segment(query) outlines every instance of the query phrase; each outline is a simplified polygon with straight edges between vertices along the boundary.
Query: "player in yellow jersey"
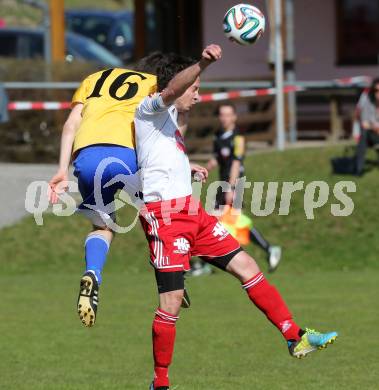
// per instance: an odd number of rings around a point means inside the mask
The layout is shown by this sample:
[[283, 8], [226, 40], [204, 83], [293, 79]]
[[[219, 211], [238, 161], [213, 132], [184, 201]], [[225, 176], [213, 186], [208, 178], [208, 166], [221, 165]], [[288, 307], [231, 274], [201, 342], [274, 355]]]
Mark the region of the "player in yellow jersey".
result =
[[114, 233], [107, 222], [115, 220], [113, 205], [116, 192], [124, 187], [124, 183], [118, 182], [109, 185], [105, 185], [119, 175], [126, 176], [134, 174], [137, 170], [137, 163], [134, 140], [134, 114], [137, 106], [143, 98], [157, 90], [157, 76], [132, 70], [115, 68], [93, 73], [84, 80], [72, 98], [72, 109], [63, 127], [60, 152], [59, 169], [50, 182], [50, 199], [53, 204], [58, 201], [59, 193], [66, 190], [67, 186], [69, 164], [73, 161], [74, 171], [83, 201], [77, 210], [89, 218], [93, 226], [85, 241], [85, 249], [86, 271], [81, 279], [77, 307], [80, 318], [85, 326], [92, 327], [96, 320], [99, 286], [101, 282], [101, 274]]

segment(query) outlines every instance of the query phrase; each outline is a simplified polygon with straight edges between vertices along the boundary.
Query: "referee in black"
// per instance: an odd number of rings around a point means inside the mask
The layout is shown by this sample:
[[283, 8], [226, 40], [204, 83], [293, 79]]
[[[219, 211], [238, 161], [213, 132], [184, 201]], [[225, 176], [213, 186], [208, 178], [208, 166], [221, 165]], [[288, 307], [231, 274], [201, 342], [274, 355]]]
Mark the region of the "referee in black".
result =
[[[243, 162], [245, 151], [245, 141], [244, 137], [236, 126], [237, 117], [234, 105], [228, 103], [220, 106], [218, 109], [218, 116], [221, 127], [216, 133], [213, 146], [213, 153], [214, 157], [208, 162], [207, 170], [212, 170], [218, 166], [219, 170], [219, 180], [229, 183], [233, 189], [238, 178], [243, 176], [244, 172]], [[219, 186], [216, 197], [216, 208], [219, 208], [221, 205], [230, 204], [232, 199], [227, 199], [228, 195]]]
[[[209, 161], [207, 167], [209, 171], [217, 167], [219, 168], [219, 180], [229, 183], [233, 190], [237, 179], [244, 175], [244, 169], [243, 162], [245, 154], [245, 139], [239, 130], [236, 125], [237, 119], [237, 113], [234, 105], [228, 102], [219, 106], [218, 111], [218, 116], [221, 127], [215, 136], [213, 151], [214, 156]], [[250, 232], [250, 239], [266, 252], [269, 265], [269, 271], [273, 272], [278, 266], [281, 259], [281, 247], [272, 245], [253, 227]], [[226, 204], [232, 204], [233, 198], [233, 191], [223, 192], [219, 186], [216, 197], [216, 208]]]

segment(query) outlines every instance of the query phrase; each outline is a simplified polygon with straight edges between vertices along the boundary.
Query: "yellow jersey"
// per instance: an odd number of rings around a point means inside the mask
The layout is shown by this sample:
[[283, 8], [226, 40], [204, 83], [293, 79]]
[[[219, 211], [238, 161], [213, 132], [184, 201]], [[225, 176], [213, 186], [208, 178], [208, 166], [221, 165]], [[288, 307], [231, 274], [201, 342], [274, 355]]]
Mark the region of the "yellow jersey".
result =
[[156, 91], [157, 87], [157, 80], [156, 76], [125, 69], [115, 68], [102, 71], [92, 74], [85, 79], [75, 93], [72, 99], [72, 106], [78, 103], [84, 104], [81, 123], [76, 133], [73, 148], [73, 153], [86, 146], [97, 144], [111, 144], [135, 148], [134, 135], [134, 116], [136, 108], [143, 98]]

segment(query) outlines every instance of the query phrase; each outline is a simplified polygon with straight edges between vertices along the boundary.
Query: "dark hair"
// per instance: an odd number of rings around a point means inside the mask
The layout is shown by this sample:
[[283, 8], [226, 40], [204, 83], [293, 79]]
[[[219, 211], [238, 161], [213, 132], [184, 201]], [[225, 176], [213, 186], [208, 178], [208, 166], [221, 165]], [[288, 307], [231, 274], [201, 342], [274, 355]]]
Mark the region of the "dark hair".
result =
[[379, 85], [379, 78], [374, 78], [372, 82], [368, 93], [369, 98], [372, 103], [375, 104], [376, 99], [375, 96], [376, 95], [375, 93], [376, 85]]
[[161, 91], [166, 88], [171, 79], [175, 77], [175, 75], [183, 70], [188, 67], [196, 63], [196, 60], [189, 57], [184, 56], [173, 53], [164, 54], [160, 52], [154, 52], [149, 55], [141, 59], [136, 65], [135, 70], [156, 75], [158, 80], [158, 90]]
[[135, 70], [140, 72], [152, 74], [156, 74], [156, 70], [157, 64], [158, 63], [164, 58], [164, 54], [158, 51], [155, 51], [149, 55], [144, 57], [138, 61], [134, 67]]
[[238, 112], [237, 111], [236, 107], [233, 103], [229, 102], [225, 102], [223, 103], [218, 105], [217, 109], [216, 110], [216, 114], [219, 115], [220, 113], [221, 106], [222, 107], [230, 107], [232, 108], [234, 113]]

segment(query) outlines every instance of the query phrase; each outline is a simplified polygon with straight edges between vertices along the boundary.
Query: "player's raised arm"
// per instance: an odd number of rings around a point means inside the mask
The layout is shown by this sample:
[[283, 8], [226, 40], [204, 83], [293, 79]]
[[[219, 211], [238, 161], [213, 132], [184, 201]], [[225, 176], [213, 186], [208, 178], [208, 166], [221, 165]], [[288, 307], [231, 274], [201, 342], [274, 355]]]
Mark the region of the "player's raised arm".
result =
[[170, 105], [178, 98], [194, 83], [196, 79], [201, 73], [204, 69], [212, 63], [220, 59], [222, 55], [222, 51], [221, 47], [215, 44], [211, 44], [204, 49], [202, 53], [202, 58], [198, 62], [191, 66], [190, 66], [179, 73], [171, 80], [166, 88], [162, 91], [161, 95], [163, 102], [166, 106]]

